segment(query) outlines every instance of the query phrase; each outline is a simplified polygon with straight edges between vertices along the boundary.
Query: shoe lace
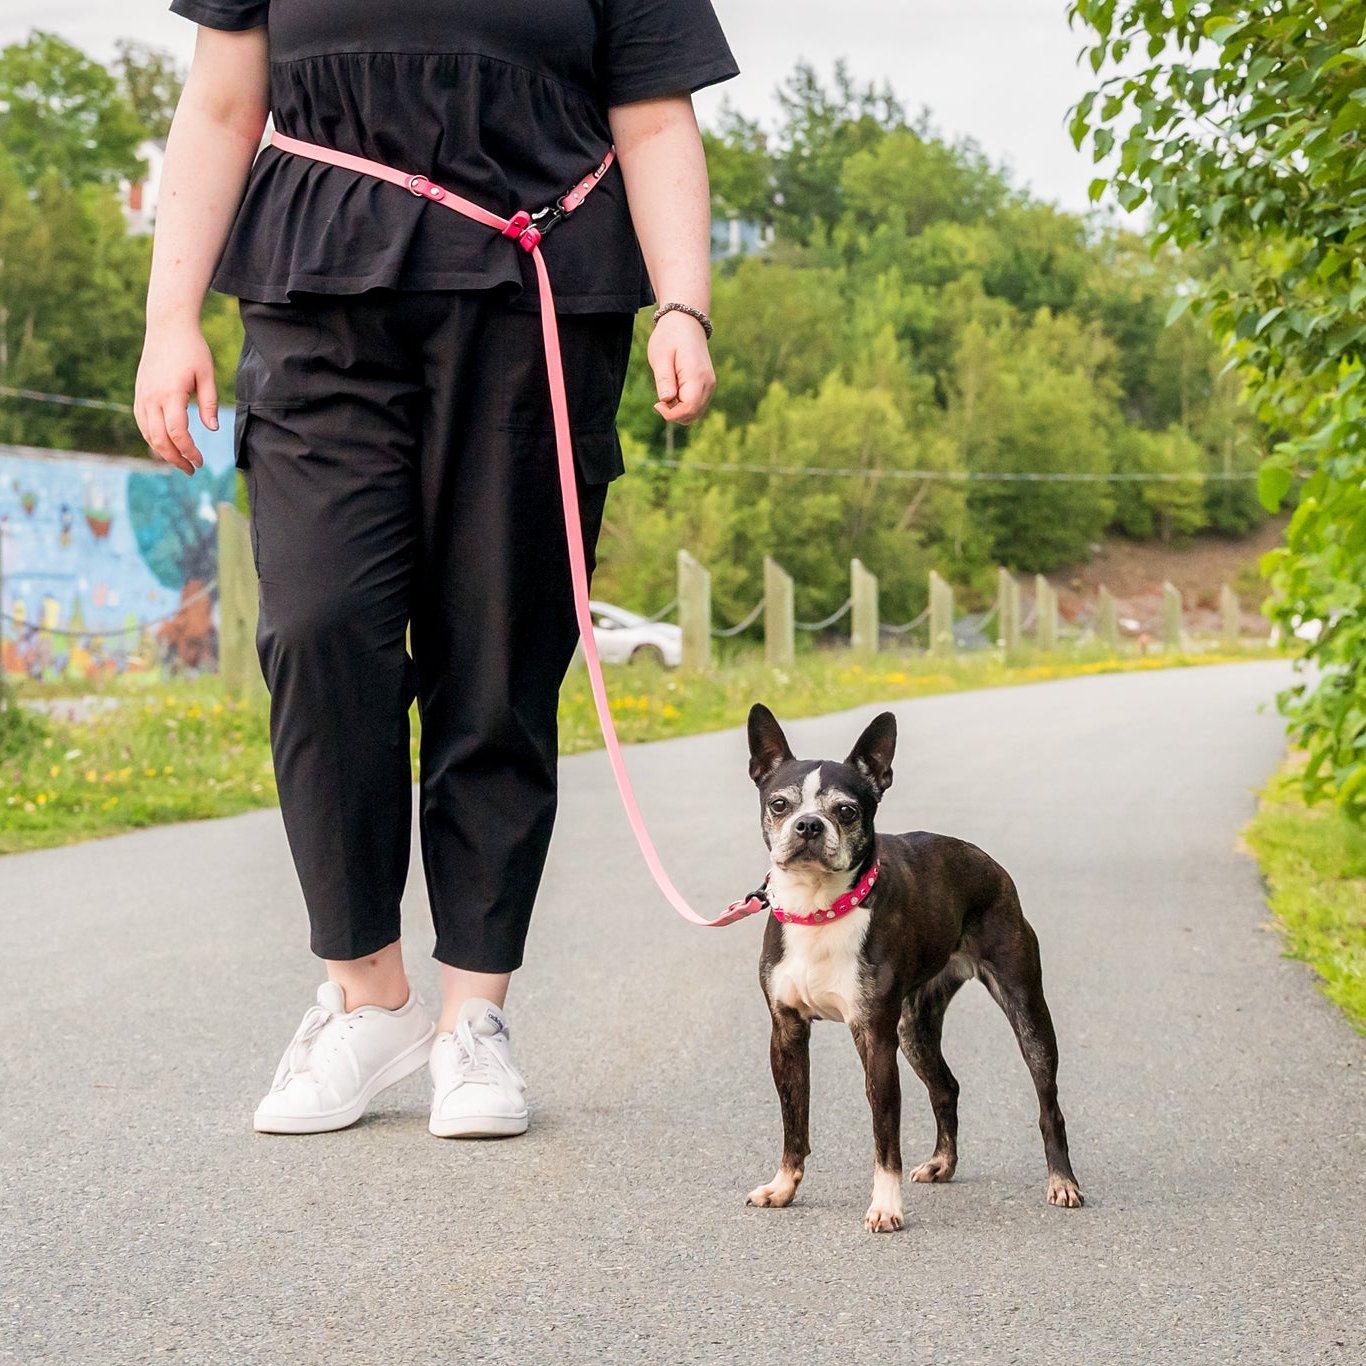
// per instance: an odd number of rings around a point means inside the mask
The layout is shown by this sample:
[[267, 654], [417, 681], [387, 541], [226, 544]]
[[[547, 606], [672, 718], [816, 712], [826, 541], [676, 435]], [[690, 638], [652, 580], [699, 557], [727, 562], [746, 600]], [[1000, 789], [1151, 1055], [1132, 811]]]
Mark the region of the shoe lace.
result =
[[461, 1081], [469, 1080], [488, 1083], [494, 1080], [493, 1072], [500, 1072], [518, 1086], [524, 1085], [521, 1076], [501, 1049], [493, 1048], [486, 1036], [475, 1035], [468, 1020], [460, 1020], [454, 1034], [454, 1038]]
[[316, 1041], [327, 1024], [335, 1018], [334, 1014], [318, 1003], [307, 1010], [279, 1063], [271, 1089], [279, 1089], [295, 1076], [310, 1072]]

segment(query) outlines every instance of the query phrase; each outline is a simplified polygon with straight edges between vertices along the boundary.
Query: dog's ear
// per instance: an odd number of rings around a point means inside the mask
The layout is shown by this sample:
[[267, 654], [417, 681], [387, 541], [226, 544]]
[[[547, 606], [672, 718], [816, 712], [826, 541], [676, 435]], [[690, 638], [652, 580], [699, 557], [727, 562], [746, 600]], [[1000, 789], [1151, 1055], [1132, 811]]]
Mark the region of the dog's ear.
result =
[[864, 775], [872, 784], [880, 797], [892, 783], [892, 764], [896, 743], [896, 718], [891, 712], [884, 712], [874, 718], [865, 729], [855, 744], [846, 761]]
[[780, 764], [794, 758], [779, 723], [769, 709], [760, 703], [755, 703], [751, 708], [748, 719], [748, 738], [750, 751], [749, 774], [757, 786], [766, 780]]

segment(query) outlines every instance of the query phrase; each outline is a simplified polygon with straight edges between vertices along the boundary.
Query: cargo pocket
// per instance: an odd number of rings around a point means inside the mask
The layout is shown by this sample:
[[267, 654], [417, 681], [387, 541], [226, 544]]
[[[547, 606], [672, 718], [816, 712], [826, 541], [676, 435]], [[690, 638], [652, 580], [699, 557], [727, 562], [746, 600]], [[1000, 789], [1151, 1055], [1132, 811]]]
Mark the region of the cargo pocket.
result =
[[623, 454], [618, 434], [614, 427], [608, 430], [574, 433], [572, 439], [573, 451], [580, 476], [586, 484], [608, 483], [625, 473]]

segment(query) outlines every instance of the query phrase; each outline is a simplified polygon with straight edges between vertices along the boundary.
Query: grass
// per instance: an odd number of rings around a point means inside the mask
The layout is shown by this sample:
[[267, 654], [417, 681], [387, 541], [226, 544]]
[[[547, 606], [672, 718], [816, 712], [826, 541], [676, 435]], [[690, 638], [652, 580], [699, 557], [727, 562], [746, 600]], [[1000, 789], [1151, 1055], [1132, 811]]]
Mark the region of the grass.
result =
[[[225, 699], [215, 676], [167, 681], [132, 675], [102, 685], [100, 697], [111, 704], [79, 720], [34, 717], [25, 707], [0, 710], [0, 854], [57, 846], [158, 824], [231, 815], [277, 802], [265, 702]], [[811, 650], [789, 669], [771, 670], [755, 652], [737, 654], [704, 674], [688, 674], [643, 664], [607, 670], [613, 715], [624, 741], [641, 741], [694, 734], [742, 724], [751, 702], [762, 699], [782, 718], [820, 714], [871, 702], [1085, 675], [1243, 660], [1261, 655], [1115, 656], [1085, 651], [1007, 662], [998, 655], [933, 661], [922, 655], [883, 654], [863, 664], [844, 651]], [[561, 752], [578, 753], [601, 745], [584, 671], [572, 671], [561, 694]], [[39, 686], [20, 680], [19, 696], [51, 699], [61, 694], [50, 684]], [[411, 715], [413, 777], [417, 778], [418, 717]]]
[[1269, 902], [1284, 934], [1287, 955], [1311, 965], [1321, 979], [1321, 990], [1340, 1007], [1359, 1031], [1366, 1035], [1366, 831], [1329, 803], [1306, 807], [1299, 786], [1299, 760], [1293, 760], [1268, 784], [1246, 836], [1269, 886]]

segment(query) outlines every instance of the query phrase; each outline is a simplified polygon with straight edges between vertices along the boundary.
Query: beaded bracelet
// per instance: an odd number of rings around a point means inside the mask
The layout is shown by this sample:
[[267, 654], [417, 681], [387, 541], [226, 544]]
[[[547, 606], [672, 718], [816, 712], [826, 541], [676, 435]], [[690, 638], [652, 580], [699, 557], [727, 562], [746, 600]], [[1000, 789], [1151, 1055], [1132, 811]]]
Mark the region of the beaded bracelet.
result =
[[671, 311], [680, 311], [697, 320], [704, 330], [706, 338], [710, 340], [713, 334], [713, 324], [705, 312], [680, 302], [671, 302], [663, 305], [653, 313], [653, 322], [658, 323], [662, 316]]

